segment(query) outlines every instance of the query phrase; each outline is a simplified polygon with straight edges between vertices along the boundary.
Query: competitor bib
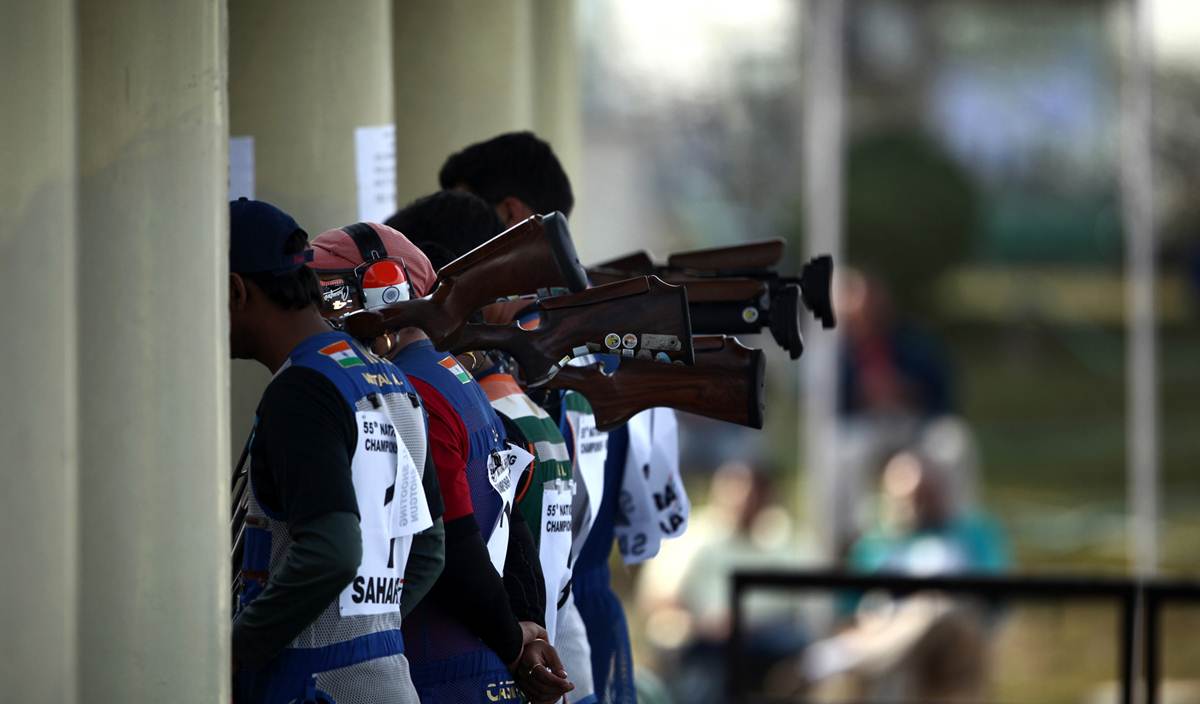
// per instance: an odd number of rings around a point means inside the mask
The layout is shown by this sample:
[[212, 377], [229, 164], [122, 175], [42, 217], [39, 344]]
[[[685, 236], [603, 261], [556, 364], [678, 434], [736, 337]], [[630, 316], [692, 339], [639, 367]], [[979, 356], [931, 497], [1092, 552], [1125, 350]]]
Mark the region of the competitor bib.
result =
[[686, 529], [690, 506], [679, 471], [677, 424], [673, 410], [654, 408], [637, 414], [628, 422], [629, 442], [615, 528], [618, 547], [626, 564], [642, 562], [657, 554], [663, 539], [677, 537]]
[[533, 455], [518, 446], [508, 444], [507, 450], [492, 452], [489, 456], [487, 468], [489, 481], [492, 487], [501, 497], [502, 507], [496, 518], [496, 523], [488, 539], [487, 546], [491, 562], [499, 574], [503, 575], [510, 531], [510, 516], [518, 477], [534, 459]]
[[380, 410], [357, 411], [358, 443], [351, 464], [353, 482], [359, 505], [363, 555], [356, 577], [338, 598], [341, 616], [367, 615], [399, 611], [404, 571], [411, 546], [412, 535], [431, 526], [433, 522], [422, 486], [420, 472], [407, 448], [397, 435], [395, 427], [388, 415]]
[[[578, 506], [573, 524], [572, 557], [576, 557], [586, 539], [603, 498], [604, 486], [604, 468], [607, 455], [607, 433], [599, 430], [589, 406], [576, 403], [583, 397], [569, 391], [564, 400], [564, 411], [573, 436], [574, 452], [574, 475], [577, 483], [582, 483], [585, 494], [574, 499]], [[580, 407], [590, 409], [584, 412]]]
[[539, 553], [546, 589], [546, 627], [552, 646], [555, 638], [559, 595], [567, 585], [571, 574], [570, 570], [572, 535], [572, 499], [575, 492], [575, 484], [573, 480], [556, 479], [545, 483], [542, 502]]

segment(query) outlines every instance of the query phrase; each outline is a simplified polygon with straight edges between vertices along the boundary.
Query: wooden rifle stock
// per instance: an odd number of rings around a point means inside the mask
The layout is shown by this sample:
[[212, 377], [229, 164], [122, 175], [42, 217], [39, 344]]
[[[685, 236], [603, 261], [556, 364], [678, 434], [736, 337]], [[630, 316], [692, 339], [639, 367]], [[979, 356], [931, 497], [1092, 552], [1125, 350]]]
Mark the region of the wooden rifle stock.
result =
[[538, 317], [537, 327], [525, 330], [516, 325], [468, 324], [445, 340], [445, 349], [456, 354], [472, 350], [500, 350], [508, 353], [518, 362], [529, 385], [536, 386], [543, 383], [571, 358], [585, 353], [608, 352], [620, 354], [624, 351], [650, 359], [662, 353], [670, 360], [690, 365], [694, 363], [686, 290], [666, 283], [655, 277], [640, 277], [585, 290], [578, 293], [542, 299], [529, 309]]
[[764, 413], [764, 356], [761, 350], [744, 347], [736, 338], [717, 335], [693, 337], [696, 364], [690, 367], [660, 363], [648, 360], [622, 358], [614, 373], [606, 373], [599, 364], [563, 367], [547, 384], [549, 388], [574, 390], [583, 394], [591, 404], [599, 430], [608, 430], [621, 424], [640, 411], [655, 407], [665, 407], [758, 429], [762, 429]]
[[718, 271], [744, 269], [765, 269], [777, 266], [783, 257], [785, 242], [781, 239], [771, 239], [737, 245], [696, 250], [668, 255], [667, 267], [674, 269]]
[[656, 268], [650, 255], [644, 251], [638, 251], [597, 265], [597, 268], [602, 268], [618, 272], [630, 272], [647, 274], [654, 273]]
[[373, 340], [389, 330], [418, 326], [439, 347], [465, 323], [470, 315], [483, 306], [502, 298], [558, 287], [576, 291], [587, 288], [586, 274], [578, 260], [562, 214], [534, 215], [439, 269], [434, 291], [427, 297], [403, 302], [370, 311], [356, 311], [342, 321], [346, 331], [360, 340]]

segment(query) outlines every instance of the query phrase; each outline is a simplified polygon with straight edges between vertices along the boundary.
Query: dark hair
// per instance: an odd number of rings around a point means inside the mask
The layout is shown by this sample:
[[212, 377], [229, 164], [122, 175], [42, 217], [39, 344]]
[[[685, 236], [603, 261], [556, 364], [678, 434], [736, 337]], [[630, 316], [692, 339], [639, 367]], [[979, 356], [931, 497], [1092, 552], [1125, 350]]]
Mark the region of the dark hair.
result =
[[539, 215], [558, 210], [565, 215], [570, 215], [574, 202], [570, 181], [550, 146], [530, 131], [502, 134], [489, 140], [471, 145], [449, 157], [439, 171], [439, 183], [443, 189], [466, 188], [494, 206], [509, 196], [517, 197]]
[[[319, 281], [314, 271], [309, 266], [301, 266], [297, 270], [277, 275], [269, 272], [264, 272], [241, 275], [260, 289], [276, 306], [286, 310], [300, 310], [312, 305], [321, 305], [321, 299]], [[308, 236], [304, 230], [298, 229], [289, 236], [284, 247], [284, 254], [294, 254], [304, 251], [308, 245]]]
[[445, 190], [415, 200], [388, 219], [385, 224], [401, 232], [427, 255], [435, 270], [490, 239], [503, 230], [503, 226], [492, 207], [478, 196], [463, 191]]

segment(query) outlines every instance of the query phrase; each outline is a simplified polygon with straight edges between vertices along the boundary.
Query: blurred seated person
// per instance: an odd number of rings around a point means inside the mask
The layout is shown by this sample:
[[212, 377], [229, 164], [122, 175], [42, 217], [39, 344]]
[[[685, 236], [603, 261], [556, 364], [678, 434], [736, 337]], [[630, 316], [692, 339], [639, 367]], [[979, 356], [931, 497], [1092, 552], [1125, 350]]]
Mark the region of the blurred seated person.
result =
[[[756, 470], [741, 460], [724, 463], [713, 476], [707, 505], [695, 512], [686, 535], [664, 544], [658, 556], [643, 567], [637, 583], [637, 604], [645, 625], [645, 638], [659, 657], [660, 672], [676, 700], [696, 703], [724, 701], [725, 648], [730, 634], [729, 588], [732, 574], [740, 569], [797, 567], [813, 552], [795, 545], [791, 519], [777, 501], [770, 473]], [[807, 639], [792, 598], [782, 594], [758, 593], [747, 598], [744, 638], [750, 662], [761, 668], [761, 676], [776, 662], [798, 655]]]
[[[852, 621], [845, 630], [808, 648], [801, 667], [806, 680], [816, 685], [822, 695], [848, 696], [873, 701], [903, 700], [924, 702], [977, 700], [985, 695], [987, 676], [987, 642], [989, 619], [987, 610], [971, 600], [926, 592], [900, 599], [876, 592], [851, 599], [846, 608], [854, 611]], [[850, 551], [848, 569], [859, 572], [880, 572], [924, 576], [1002, 571], [1009, 566], [1008, 547], [999, 527], [986, 516], [959, 501], [948, 473], [922, 453], [907, 449], [890, 457], [881, 473], [878, 523], [855, 542]]]
[[839, 556], [844, 557], [848, 547], [863, 530], [863, 500], [870, 492], [872, 471], [883, 451], [911, 444], [928, 422], [955, 412], [952, 369], [939, 340], [894, 310], [889, 290], [882, 280], [854, 269], [846, 269], [838, 275], [834, 301], [843, 335], [839, 353], [839, 436], [829, 529]]
[[952, 479], [945, 470], [915, 451], [906, 450], [896, 454], [887, 461], [881, 475], [877, 524], [864, 533], [851, 547], [848, 562], [849, 570], [861, 572], [889, 572], [924, 575], [971, 572], [999, 572], [1009, 567], [1008, 547], [998, 525], [984, 514], [957, 501]]

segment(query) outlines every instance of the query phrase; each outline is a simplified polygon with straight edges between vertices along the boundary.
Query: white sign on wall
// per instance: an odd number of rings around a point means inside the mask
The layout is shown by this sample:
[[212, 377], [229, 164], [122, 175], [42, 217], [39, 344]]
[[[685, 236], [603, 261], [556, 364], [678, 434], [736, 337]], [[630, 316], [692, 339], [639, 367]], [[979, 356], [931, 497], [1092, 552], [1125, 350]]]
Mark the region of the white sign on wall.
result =
[[250, 199], [255, 199], [255, 173], [254, 140], [253, 136], [230, 136], [229, 141], [229, 199], [233, 200], [243, 197]]
[[358, 203], [358, 217], [360, 221], [381, 222], [396, 212], [396, 181], [395, 128], [394, 124], [358, 127], [355, 132], [356, 168]]

